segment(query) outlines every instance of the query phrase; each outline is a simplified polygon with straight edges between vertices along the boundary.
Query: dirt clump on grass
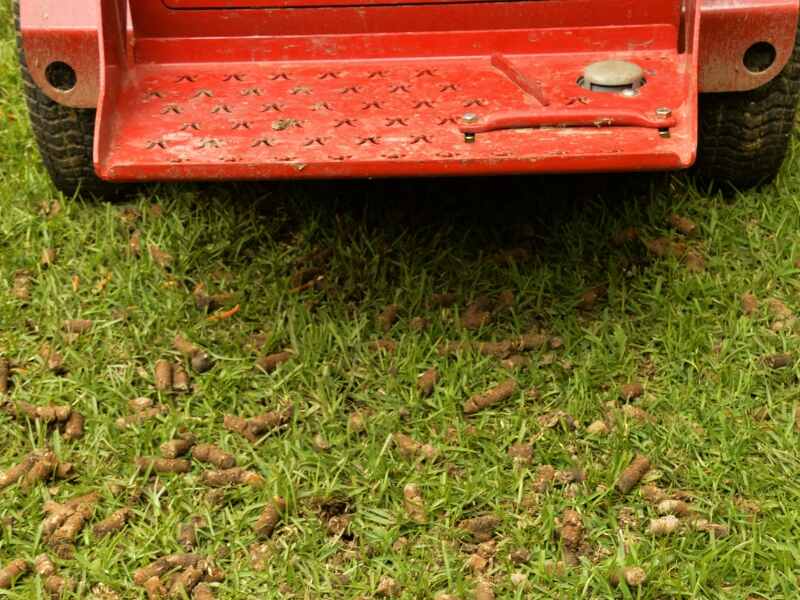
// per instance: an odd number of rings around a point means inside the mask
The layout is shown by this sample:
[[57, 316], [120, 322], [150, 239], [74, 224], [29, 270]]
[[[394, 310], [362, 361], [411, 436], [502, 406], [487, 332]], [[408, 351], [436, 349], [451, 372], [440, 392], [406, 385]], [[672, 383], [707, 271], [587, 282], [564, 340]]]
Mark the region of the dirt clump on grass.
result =
[[468, 415], [474, 414], [484, 409], [506, 400], [513, 396], [518, 388], [517, 381], [513, 379], [509, 379], [481, 393], [473, 395], [463, 405], [463, 412]]
[[10, 562], [0, 570], [0, 589], [10, 589], [17, 579], [26, 574], [30, 569], [30, 564], [26, 561], [22, 559], [15, 559]]
[[257, 536], [261, 538], [270, 538], [280, 522], [287, 508], [287, 503], [285, 499], [279, 496], [274, 496], [267, 504], [254, 525], [254, 530]]
[[585, 553], [586, 549], [584, 545], [584, 528], [582, 519], [579, 513], [573, 509], [565, 509], [561, 515], [559, 522], [559, 534], [563, 547], [564, 563], [570, 566], [575, 566], [579, 564], [579, 556]]
[[92, 529], [93, 533], [98, 539], [121, 530], [133, 515], [133, 510], [128, 507], [124, 507], [115, 511], [105, 519], [95, 524]]
[[643, 394], [644, 388], [642, 384], [637, 382], [633, 382], [622, 385], [620, 388], [620, 397], [623, 401], [627, 402], [639, 398]]
[[278, 367], [294, 358], [294, 353], [290, 351], [283, 351], [267, 355], [260, 358], [256, 361], [256, 367], [267, 374], [274, 372]]
[[476, 517], [465, 519], [460, 522], [458, 526], [461, 529], [469, 533], [476, 542], [487, 542], [493, 538], [495, 530], [500, 525], [501, 519], [495, 515], [484, 515]]
[[74, 319], [72, 320], [67, 320], [63, 321], [63, 328], [65, 332], [73, 334], [82, 334], [87, 332], [93, 327], [93, 321], [86, 319]]
[[778, 353], [770, 355], [764, 357], [764, 363], [770, 368], [775, 369], [788, 367], [794, 363], [794, 357], [789, 353]]
[[180, 546], [184, 548], [187, 552], [193, 550], [197, 545], [197, 529], [204, 526], [206, 523], [205, 518], [201, 516], [194, 516], [187, 521], [180, 524], [178, 530], [177, 541]]
[[384, 309], [377, 317], [377, 324], [379, 328], [383, 333], [387, 333], [397, 321], [400, 308], [398, 304], [389, 304]]
[[173, 347], [179, 352], [185, 355], [189, 360], [193, 370], [197, 373], [203, 373], [209, 371], [214, 365], [213, 361], [207, 352], [195, 344], [180, 335], [176, 335], [173, 341]]
[[753, 293], [747, 292], [742, 294], [740, 300], [742, 313], [748, 316], [755, 314], [758, 309], [759, 303], [757, 298]]
[[68, 405], [59, 405], [41, 406], [33, 405], [23, 401], [17, 401], [16, 406], [18, 415], [23, 415], [32, 420], [37, 420], [46, 423], [64, 423], [69, 419], [72, 413], [72, 408]]
[[642, 586], [647, 580], [646, 572], [641, 567], [635, 566], [627, 566], [611, 574], [609, 581], [612, 586], [616, 587], [624, 580], [628, 586], [634, 588]]
[[272, 431], [276, 430], [290, 422], [294, 413], [294, 405], [290, 405], [282, 410], [275, 410], [250, 418], [245, 418], [234, 415], [225, 415], [223, 421], [223, 426], [229, 431], [240, 434], [252, 443], [256, 443], [262, 436]]
[[212, 444], [203, 443], [193, 446], [191, 450], [192, 456], [197, 461], [211, 464], [215, 466], [219, 469], [228, 469], [236, 466], [236, 459], [233, 455], [226, 452], [220, 448]]
[[74, 589], [75, 585], [73, 581], [58, 575], [54, 564], [47, 554], [40, 554], [34, 560], [34, 572], [41, 577], [44, 589], [51, 598], [61, 598], [66, 592], [70, 592]]
[[424, 444], [417, 441], [405, 434], [401, 433], [394, 433], [392, 437], [400, 455], [408, 459], [414, 459], [419, 458], [433, 460], [439, 455], [438, 450], [430, 444]]
[[426, 398], [431, 396], [439, 379], [439, 375], [438, 370], [433, 366], [418, 377], [416, 384], [417, 389], [422, 397]]
[[183, 474], [188, 473], [191, 469], [191, 465], [189, 461], [185, 459], [175, 459], [159, 457], [138, 457], [135, 461], [138, 471], [143, 472], [149, 472], [161, 474]]
[[404, 508], [409, 519], [414, 522], [420, 524], [426, 523], [428, 519], [424, 499], [420, 487], [416, 484], [407, 484], [403, 489], [403, 500]]
[[194, 445], [196, 440], [195, 436], [189, 433], [185, 433], [185, 434], [161, 444], [160, 451], [163, 457], [170, 459], [176, 459], [188, 453]]
[[698, 231], [698, 226], [692, 220], [674, 213], [669, 216], [668, 221], [673, 228], [683, 235], [689, 237], [693, 237], [697, 235]]
[[20, 462], [6, 470], [4, 473], [0, 474], [0, 491], [16, 483], [26, 475], [33, 465], [37, 462], [38, 458], [34, 453], [32, 453], [25, 456]]
[[255, 472], [239, 467], [233, 467], [233, 468], [221, 470], [208, 470], [202, 472], [200, 482], [211, 487], [223, 487], [233, 485], [244, 485], [257, 487], [263, 484], [264, 480], [262, 476]]
[[630, 464], [620, 475], [616, 483], [616, 487], [619, 492], [624, 495], [631, 491], [640, 481], [645, 474], [650, 470], [651, 466], [650, 460], [645, 455], [637, 454]]
[[4, 396], [8, 393], [10, 380], [10, 361], [4, 357], [0, 357], [0, 396]]

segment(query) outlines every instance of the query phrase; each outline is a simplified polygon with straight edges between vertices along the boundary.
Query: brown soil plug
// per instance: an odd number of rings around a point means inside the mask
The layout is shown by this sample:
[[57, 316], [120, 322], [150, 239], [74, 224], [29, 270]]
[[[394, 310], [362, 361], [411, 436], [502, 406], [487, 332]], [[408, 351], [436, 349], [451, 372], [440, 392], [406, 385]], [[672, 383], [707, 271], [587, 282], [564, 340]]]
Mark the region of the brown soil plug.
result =
[[58, 529], [54, 531], [49, 540], [49, 542], [58, 556], [62, 558], [71, 558], [74, 552], [74, 543], [77, 536], [91, 515], [93, 510], [91, 506], [85, 505], [81, 505], [72, 512]]
[[474, 600], [495, 600], [495, 596], [492, 584], [486, 581], [479, 581], [476, 585], [474, 595]]
[[56, 475], [59, 466], [59, 462], [55, 454], [51, 451], [46, 451], [37, 455], [36, 460], [24, 477], [21, 486], [23, 490], [29, 490], [38, 483], [49, 479]]
[[152, 399], [145, 397], [137, 397], [128, 401], [128, 405], [130, 409], [135, 412], [140, 412], [148, 409], [153, 407], [154, 403]]
[[757, 311], [758, 307], [758, 298], [753, 294], [748, 292], [741, 295], [741, 307], [743, 314], [748, 315], [753, 315]]
[[243, 485], [258, 486], [263, 483], [263, 477], [255, 472], [238, 467], [229, 469], [216, 471], [204, 471], [201, 476], [201, 482], [212, 487], [222, 487], [230, 485]]
[[215, 597], [211, 588], [208, 584], [204, 583], [199, 583], [194, 589], [192, 595], [192, 600], [214, 600]]
[[259, 358], [256, 363], [257, 368], [258, 368], [266, 373], [272, 373], [282, 364], [291, 360], [294, 356], [293, 352], [286, 351], [275, 353]]
[[655, 519], [651, 519], [648, 528], [649, 533], [656, 536], [668, 535], [675, 532], [679, 528], [680, 523], [677, 517], [673, 515], [668, 515]]
[[0, 490], [4, 489], [14, 484], [26, 475], [26, 474], [37, 461], [38, 457], [33, 453], [26, 455], [17, 465], [10, 468], [1, 475], [0, 476]]
[[405, 510], [410, 520], [419, 524], [423, 524], [427, 522], [427, 514], [422, 493], [418, 485], [414, 484], [408, 484], [403, 488], [404, 504]]
[[83, 319], [78, 319], [74, 320], [64, 320], [63, 325], [64, 330], [68, 333], [81, 334], [86, 332], [92, 327], [93, 323], [91, 320]]
[[276, 410], [254, 417], [247, 419], [232, 415], [226, 415], [223, 420], [224, 427], [230, 431], [240, 434], [253, 443], [257, 442], [261, 436], [270, 431], [284, 425], [289, 422], [293, 414], [293, 406], [290, 406], [283, 410]]
[[393, 439], [400, 454], [406, 458], [425, 458], [431, 460], [435, 459], [439, 452], [431, 445], [418, 442], [406, 434], [400, 433], [393, 433]]
[[206, 351], [177, 334], [173, 341], [173, 346], [175, 349], [189, 357], [192, 368], [196, 373], [203, 373], [209, 370], [213, 367], [213, 362]]
[[123, 508], [114, 512], [107, 518], [94, 525], [93, 530], [92, 529], [94, 536], [100, 538], [107, 535], [121, 530], [133, 514], [133, 511], [129, 508]]
[[669, 224], [680, 233], [688, 237], [693, 237], [697, 232], [697, 225], [689, 219], [672, 213], [669, 218]]
[[465, 414], [473, 414], [483, 409], [510, 398], [517, 391], [517, 384], [515, 380], [509, 379], [497, 385], [483, 393], [474, 395], [463, 404], [463, 410]]
[[690, 506], [685, 501], [674, 499], [664, 499], [657, 503], [656, 509], [659, 514], [664, 515], [674, 515], [680, 517], [684, 517], [692, 513]]
[[16, 559], [7, 564], [4, 568], [0, 569], [0, 589], [9, 589], [19, 577], [23, 575], [29, 571], [30, 567], [29, 563], [27, 561], [20, 559]]
[[148, 565], [134, 571], [133, 576], [134, 583], [141, 586], [150, 579], [154, 577], [159, 577], [173, 569], [184, 568], [197, 565], [201, 559], [199, 555], [188, 553], [190, 554], [173, 554], [162, 557], [154, 561]]
[[37, 406], [21, 401], [17, 403], [17, 412], [23, 414], [33, 420], [40, 420], [46, 423], [59, 422], [66, 422], [69, 418], [72, 412], [72, 408], [68, 405], [56, 406]]
[[220, 448], [212, 444], [197, 444], [192, 449], [192, 457], [197, 461], [209, 463], [220, 469], [228, 469], [236, 466], [236, 460], [234, 456], [224, 451]]
[[44, 510], [47, 514], [42, 523], [42, 533], [44, 538], [48, 540], [54, 531], [61, 527], [66, 519], [74, 512], [74, 509], [55, 502], [45, 503]]
[[144, 587], [148, 600], [161, 600], [166, 596], [167, 592], [160, 579], [158, 576], [153, 576], [146, 580], [142, 585]]
[[644, 584], [647, 580], [647, 576], [644, 570], [640, 567], [632, 566], [628, 566], [614, 573], [610, 577], [610, 582], [612, 586], [618, 586], [623, 579], [629, 587], [638, 587]]
[[397, 320], [399, 311], [399, 305], [395, 304], [390, 304], [384, 308], [384, 310], [377, 316], [377, 322], [379, 327], [384, 333], [388, 332]]
[[500, 519], [494, 515], [487, 515], [478, 517], [466, 519], [459, 523], [459, 528], [470, 533], [477, 542], [485, 542], [491, 540], [495, 530], [500, 523]]
[[30, 289], [32, 278], [31, 273], [26, 270], [18, 270], [14, 275], [12, 293], [14, 297], [22, 302], [28, 302], [31, 296]]
[[576, 566], [579, 562], [578, 556], [583, 542], [584, 530], [583, 523], [580, 514], [576, 511], [572, 509], [567, 509], [562, 513], [559, 534], [563, 544], [564, 562], [570, 566]]
[[169, 593], [169, 598], [183, 598], [190, 594], [196, 585], [201, 581], [203, 574], [201, 570], [195, 566], [189, 566], [181, 573], [176, 577], [170, 588]]
[[10, 369], [10, 365], [9, 360], [3, 357], [0, 357], [0, 395], [6, 395], [8, 391], [9, 387]]
[[399, 596], [401, 592], [400, 585], [392, 578], [384, 575], [380, 580], [376, 592], [376, 597], [391, 598]]
[[267, 505], [259, 517], [254, 527], [256, 535], [262, 538], [270, 538], [281, 519], [282, 515], [286, 510], [287, 506], [286, 500], [279, 496], [274, 496], [272, 500]]
[[646, 473], [650, 470], [651, 466], [650, 460], [645, 455], [636, 455], [631, 463], [621, 474], [616, 484], [617, 490], [624, 495], [631, 491], [639, 482]]
[[434, 366], [422, 374], [418, 379], [416, 385], [421, 396], [427, 398], [432, 394], [435, 386], [439, 379], [438, 371]]
[[172, 371], [173, 375], [172, 380], [172, 389], [177, 392], [184, 393], [190, 391], [191, 387], [188, 373], [180, 363], [174, 363], [172, 366]]
[[793, 358], [791, 354], [787, 353], [779, 353], [764, 357], [764, 361], [767, 366], [774, 369], [783, 368], [789, 366], [793, 363]]
[[136, 459], [137, 469], [141, 472], [150, 471], [156, 473], [188, 473], [191, 467], [190, 462], [185, 459], [153, 458], [140, 457]]
[[179, 528], [178, 535], [178, 542], [182, 547], [188, 551], [194, 549], [197, 544], [197, 528], [205, 525], [205, 519], [199, 515], [191, 518], [188, 522], [182, 523]]
[[165, 392], [167, 391], [171, 391], [173, 386], [173, 365], [168, 361], [164, 359], [160, 359], [155, 362], [154, 372], [155, 386], [156, 390]]
[[45, 554], [38, 555], [34, 562], [34, 571], [42, 578], [45, 591], [53, 598], [61, 598], [65, 591], [70, 590], [74, 587], [74, 583], [70, 580], [57, 575], [55, 567], [50, 558]]
[[64, 426], [63, 439], [70, 441], [79, 439], [83, 436], [85, 419], [82, 414], [76, 411], [72, 411], [69, 418]]
[[620, 397], [622, 400], [627, 402], [638, 398], [642, 395], [644, 390], [643, 386], [640, 383], [635, 382], [622, 385], [620, 389]]
[[184, 455], [192, 448], [195, 442], [195, 436], [191, 434], [186, 434], [186, 435], [164, 442], [160, 447], [160, 451], [163, 457], [171, 459], [174, 459]]
[[491, 304], [488, 298], [480, 297], [474, 302], [468, 305], [464, 312], [461, 316], [460, 323], [462, 327], [468, 330], [476, 330], [488, 324], [492, 318], [492, 314], [490, 310]]

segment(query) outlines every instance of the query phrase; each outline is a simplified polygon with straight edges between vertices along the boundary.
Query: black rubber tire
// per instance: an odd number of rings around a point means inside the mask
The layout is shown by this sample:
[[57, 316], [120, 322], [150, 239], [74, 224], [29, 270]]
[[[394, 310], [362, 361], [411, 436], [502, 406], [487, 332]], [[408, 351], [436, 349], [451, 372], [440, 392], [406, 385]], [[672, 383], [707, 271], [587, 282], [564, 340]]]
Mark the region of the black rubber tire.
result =
[[95, 173], [93, 165], [93, 148], [95, 109], [76, 109], [58, 104], [43, 93], [31, 78], [21, 43], [19, 0], [13, 0], [13, 7], [17, 40], [18, 57], [21, 71], [23, 86], [33, 133], [37, 143], [43, 163], [55, 187], [67, 196], [72, 196], [78, 192], [100, 197], [113, 196], [119, 191], [118, 186], [102, 181]]
[[718, 186], [744, 190], [771, 181], [778, 173], [786, 157], [795, 121], [795, 114], [800, 94], [800, 36], [797, 37], [793, 54], [788, 63], [777, 77], [762, 87], [746, 92], [701, 94], [699, 104], [699, 131], [698, 154], [695, 170], [700, 179]]

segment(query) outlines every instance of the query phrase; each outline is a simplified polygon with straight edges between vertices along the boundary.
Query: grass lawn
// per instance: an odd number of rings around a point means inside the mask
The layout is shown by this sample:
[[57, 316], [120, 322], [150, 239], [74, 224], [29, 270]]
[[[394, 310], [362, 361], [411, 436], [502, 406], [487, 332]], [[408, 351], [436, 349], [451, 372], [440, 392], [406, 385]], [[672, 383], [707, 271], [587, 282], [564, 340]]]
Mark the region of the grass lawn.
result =
[[[198, 571], [222, 570], [225, 580], [207, 585], [217, 598], [410, 598], [508, 598], [797, 598], [800, 572], [800, 433], [797, 425], [800, 288], [800, 164], [796, 148], [776, 184], [730, 199], [702, 194], [684, 175], [149, 187], [118, 205], [57, 197], [41, 167], [20, 95], [10, 11], [6, 1], [0, 9], [0, 352], [10, 366], [9, 388], [0, 417], [0, 473], [49, 447], [58, 462], [74, 465], [64, 479], [24, 480], [0, 490], [0, 566], [46, 553], [73, 587], [63, 597], [144, 598], [135, 570], [187, 548], [204, 559]], [[159, 456], [161, 444], [189, 432], [201, 443], [214, 443], [263, 480], [211, 488], [212, 465], [191, 458], [188, 473], [152, 475], [137, 468], [137, 458]], [[222, 423], [225, 414], [248, 418], [291, 406], [280, 425], [247, 437]], [[73, 498], [95, 492], [95, 499], [81, 504], [75, 535], [49, 535], [45, 521]], [[73, 440], [64, 427], [24, 414], [49, 405], [68, 407], [85, 418], [84, 434]], [[190, 391], [155, 389], [158, 360], [185, 365]], [[507, 397], [471, 415], [463, 410], [467, 399], [511, 378], [517, 385]], [[47, 578], [29, 572], [0, 594], [4, 598], [44, 598]], [[648, 456], [652, 468], [624, 495], [615, 485], [636, 454]], [[201, 374], [172, 343], [177, 334], [208, 352], [213, 366]], [[271, 535], [257, 534], [256, 522], [278, 495], [287, 502]], [[147, 398], [163, 410], [119, 428], [134, 398]], [[259, 358], [287, 350], [292, 356], [267, 373], [256, 369]], [[127, 523], [103, 536], [94, 526], [121, 509]], [[439, 376], [430, 396], [419, 392], [416, 378], [433, 367]], [[696, 223], [696, 234], [687, 237], [669, 222], [674, 212]], [[675, 510], [682, 516], [654, 524], [673, 531], [656, 535], [650, 521]], [[646, 582], [636, 581], [631, 568], [616, 587], [614, 578], [624, 567], [642, 568]], [[65, 331], [65, 320], [91, 320], [86, 332]], [[196, 523], [196, 540], [178, 538], [182, 524]], [[504, 341], [515, 347], [479, 346], [478, 342]], [[447, 342], [464, 342], [452, 352], [439, 353]], [[534, 343], [517, 356], [520, 336]], [[168, 589], [177, 577], [169, 571], [161, 578]], [[452, 293], [452, 305], [435, 294]]]

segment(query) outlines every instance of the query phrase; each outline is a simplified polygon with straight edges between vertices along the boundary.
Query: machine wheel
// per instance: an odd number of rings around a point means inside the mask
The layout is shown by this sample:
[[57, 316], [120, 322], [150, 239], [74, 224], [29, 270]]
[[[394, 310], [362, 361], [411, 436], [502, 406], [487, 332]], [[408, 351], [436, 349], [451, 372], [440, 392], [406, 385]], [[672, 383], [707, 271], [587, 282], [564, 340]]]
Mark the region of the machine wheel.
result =
[[71, 196], [78, 192], [98, 196], [113, 195], [118, 188], [98, 178], [93, 168], [93, 146], [95, 109], [77, 109], [61, 105], [46, 96], [33, 81], [30, 75], [21, 43], [19, 0], [13, 0], [13, 7], [17, 37], [18, 56], [23, 84], [32, 130], [38, 146], [43, 163], [56, 188], [66, 195]]
[[766, 85], [747, 92], [701, 94], [699, 104], [699, 131], [698, 154], [695, 170], [701, 178], [723, 186], [727, 185], [737, 189], [750, 188], [771, 180], [777, 175], [786, 156], [795, 121], [795, 113], [800, 95], [800, 37], [797, 38], [793, 54], [781, 73]]

